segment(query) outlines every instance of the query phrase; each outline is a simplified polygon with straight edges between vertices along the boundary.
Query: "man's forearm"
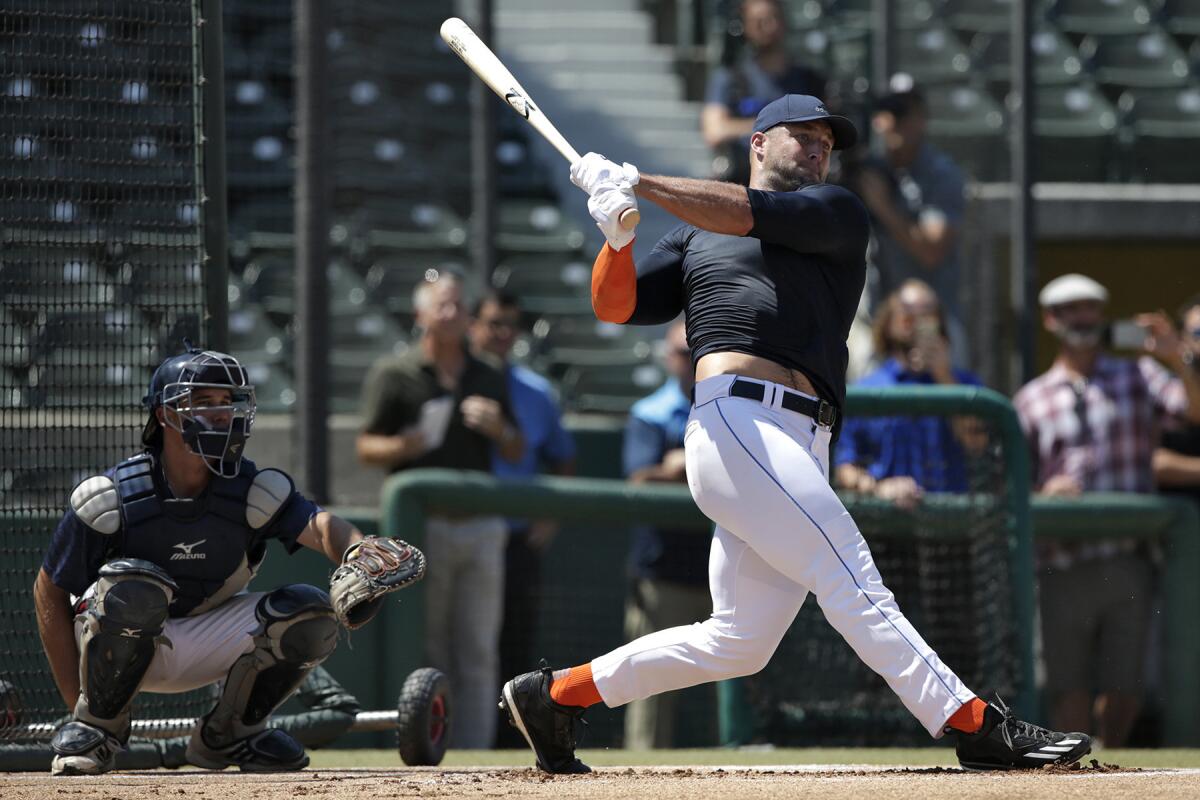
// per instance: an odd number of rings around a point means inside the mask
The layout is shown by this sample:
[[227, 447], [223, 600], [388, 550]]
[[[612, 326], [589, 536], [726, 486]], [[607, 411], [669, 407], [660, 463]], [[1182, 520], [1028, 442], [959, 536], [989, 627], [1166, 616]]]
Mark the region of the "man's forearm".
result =
[[413, 459], [418, 455], [412, 452], [412, 448], [408, 437], [400, 435], [360, 434], [356, 442], [356, 449], [360, 462], [366, 465], [387, 468], [395, 467]]
[[80, 658], [77, 644], [75, 640], [73, 615], [68, 594], [53, 584], [44, 571], [40, 571], [34, 585], [34, 597], [38, 629], [44, 650], [50, 665], [53, 677], [68, 710], [73, 711], [80, 692], [79, 666]]
[[1168, 488], [1195, 488], [1200, 487], [1200, 456], [1189, 456], [1164, 448], [1157, 448], [1153, 455], [1153, 470], [1156, 483], [1159, 487]]
[[639, 182], [634, 188], [637, 195], [654, 203], [686, 223], [714, 233], [739, 236], [747, 234], [753, 227], [753, 216], [746, 188], [736, 184], [707, 180], [651, 175], [641, 175]]

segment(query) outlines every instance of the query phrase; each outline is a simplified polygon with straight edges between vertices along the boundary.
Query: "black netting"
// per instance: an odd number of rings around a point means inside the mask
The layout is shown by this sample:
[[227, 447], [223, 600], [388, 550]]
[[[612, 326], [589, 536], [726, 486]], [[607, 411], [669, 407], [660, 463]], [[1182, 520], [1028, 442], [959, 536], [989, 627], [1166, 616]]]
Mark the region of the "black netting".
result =
[[[1019, 684], [1018, 630], [1013, 622], [1013, 589], [1010, 567], [1012, 504], [1008, 503], [1007, 460], [997, 428], [980, 418], [959, 416], [953, 423], [957, 437], [946, 437], [953, 455], [945, 459], [946, 450], [916, 441], [913, 431], [928, 431], [918, 419], [901, 416], [888, 421], [908, 431], [885, 436], [881, 458], [903, 458], [888, 446], [926, 453], [911, 469], [930, 485], [958, 491], [927, 492], [915, 508], [907, 512], [881, 499], [848, 493], [842, 496], [868, 543], [885, 584], [894, 594], [900, 609], [939, 656], [973, 691], [1014, 698]], [[767, 669], [747, 680], [749, 698], [758, 721], [757, 735], [773, 744], [795, 746], [889, 746], [926, 744], [931, 740], [882, 679], [869, 670], [826, 621], [814, 597], [809, 597]]]
[[[20, 709], [20, 725], [6, 725], [0, 712], [0, 742], [29, 734], [27, 725], [52, 722], [65, 714], [36, 632], [31, 588], [51, 533], [76, 482], [135, 452], [144, 415], [138, 409], [154, 363], [179, 347], [182, 334], [201, 342], [205, 281], [201, 24], [198, 0], [8, 0], [0, 11], [0, 448], [0, 545], [5, 555], [0, 582], [0, 702]], [[190, 715], [201, 711], [201, 695], [145, 696], [140, 716]]]

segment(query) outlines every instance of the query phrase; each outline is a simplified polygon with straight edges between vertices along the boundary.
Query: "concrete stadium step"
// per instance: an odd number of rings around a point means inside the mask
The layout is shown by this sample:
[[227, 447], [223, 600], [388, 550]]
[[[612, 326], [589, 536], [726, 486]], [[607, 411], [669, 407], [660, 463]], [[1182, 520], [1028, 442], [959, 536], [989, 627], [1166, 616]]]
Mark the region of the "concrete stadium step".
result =
[[[509, 14], [534, 13], [547, 13], [548, 0], [498, 0], [494, 14], [494, 20]], [[575, 14], [600, 13], [596, 11], [597, 5], [596, 0], [554, 0], [553, 6], [556, 13], [569, 12]], [[629, 14], [640, 11], [642, 0], [604, 0], [603, 6], [606, 12]]]
[[[627, 83], [615, 80], [611, 74], [603, 73], [554, 69], [545, 76], [548, 84], [559, 90], [578, 92], [584, 92], [595, 95], [629, 95], [631, 91]], [[678, 79], [673, 75], [657, 73], [646, 73], [638, 77], [636, 86], [632, 91], [638, 99], [645, 100], [653, 98], [658, 101], [681, 102], [682, 88]]]
[[518, 25], [510, 27], [497, 25], [495, 34], [505, 42], [530, 47], [559, 44], [620, 47], [640, 46], [647, 47], [652, 46], [650, 30], [606, 27], [578, 28], [574, 26], [534, 26]]
[[663, 74], [673, 69], [673, 59], [669, 50], [655, 47], [631, 45], [611, 45], [569, 44], [531, 45], [525, 42], [511, 41], [502, 33], [498, 38], [502, 48], [517, 54], [520, 61], [552, 67], [558, 64], [564, 65], [572, 71], [621, 74]]

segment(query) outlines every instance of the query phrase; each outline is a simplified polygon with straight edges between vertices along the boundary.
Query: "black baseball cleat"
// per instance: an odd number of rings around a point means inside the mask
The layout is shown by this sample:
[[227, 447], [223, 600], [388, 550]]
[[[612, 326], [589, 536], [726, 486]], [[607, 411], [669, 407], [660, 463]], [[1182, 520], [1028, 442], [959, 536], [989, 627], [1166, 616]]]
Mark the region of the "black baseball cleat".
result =
[[185, 755], [186, 763], [206, 769], [220, 770], [233, 765], [245, 772], [282, 772], [299, 770], [308, 766], [309, 759], [302, 746], [291, 735], [280, 729], [269, 728], [235, 741], [223, 747], [212, 747], [204, 738], [203, 721], [197, 725], [188, 743]]
[[535, 753], [537, 766], [545, 772], [559, 774], [588, 773], [592, 770], [575, 757], [576, 742], [574, 725], [576, 720], [582, 721], [583, 707], [560, 705], [551, 699], [549, 691], [553, 673], [543, 661], [540, 670], [516, 676], [504, 685], [499, 704], [500, 708], [507, 713], [510, 723], [519, 730]]
[[1072, 764], [1091, 751], [1092, 737], [1082, 733], [1059, 733], [1018, 719], [998, 697], [995, 704], [988, 703], [982, 727], [977, 733], [969, 734], [947, 728], [958, 737], [956, 753], [962, 767], [971, 770], [1037, 769], [1049, 764]]

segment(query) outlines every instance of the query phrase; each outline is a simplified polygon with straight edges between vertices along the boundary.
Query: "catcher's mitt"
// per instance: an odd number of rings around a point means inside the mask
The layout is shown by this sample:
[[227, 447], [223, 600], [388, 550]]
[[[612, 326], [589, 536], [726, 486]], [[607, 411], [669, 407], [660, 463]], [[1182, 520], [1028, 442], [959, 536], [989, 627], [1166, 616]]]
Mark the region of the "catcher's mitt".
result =
[[341, 623], [348, 629], [357, 629], [370, 620], [381, 609], [384, 595], [405, 587], [421, 579], [425, 573], [426, 562], [422, 551], [399, 539], [371, 536], [364, 539], [347, 549], [342, 563], [331, 576], [330, 595], [335, 613]]

